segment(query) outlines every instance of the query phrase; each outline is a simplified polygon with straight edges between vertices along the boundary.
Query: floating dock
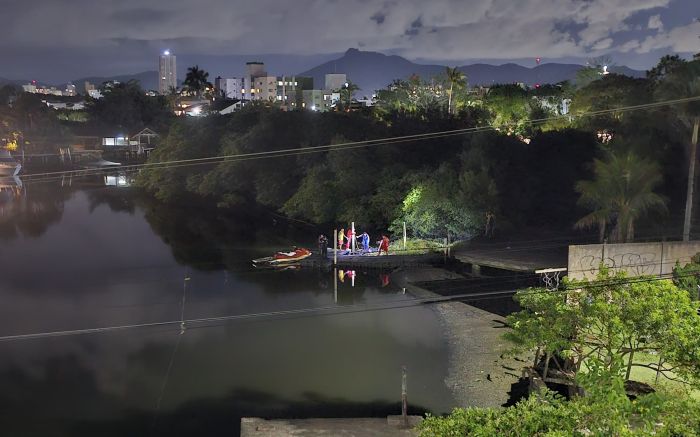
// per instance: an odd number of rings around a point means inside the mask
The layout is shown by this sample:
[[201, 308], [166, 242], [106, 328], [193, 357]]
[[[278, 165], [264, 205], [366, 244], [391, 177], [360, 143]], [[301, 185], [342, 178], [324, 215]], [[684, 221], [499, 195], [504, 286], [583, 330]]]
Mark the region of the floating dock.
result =
[[[336, 265], [340, 267], [390, 269], [409, 266], [431, 265], [444, 262], [446, 257], [443, 253], [435, 252], [416, 254], [408, 254], [394, 253], [379, 255], [375, 252], [367, 254], [341, 254], [339, 250]], [[319, 267], [324, 268], [333, 267], [334, 263], [333, 251], [329, 250], [328, 257], [324, 259], [315, 254], [308, 258], [301, 260], [298, 264], [304, 267]]]

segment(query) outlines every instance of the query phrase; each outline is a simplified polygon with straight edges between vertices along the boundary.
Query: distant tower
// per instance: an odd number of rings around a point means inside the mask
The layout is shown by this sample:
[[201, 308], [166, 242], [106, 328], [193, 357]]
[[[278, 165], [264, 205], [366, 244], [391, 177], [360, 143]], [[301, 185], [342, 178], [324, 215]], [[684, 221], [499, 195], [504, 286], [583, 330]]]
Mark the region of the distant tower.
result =
[[164, 95], [169, 93], [171, 88], [177, 88], [176, 58], [176, 56], [171, 54], [169, 50], [165, 50], [160, 57], [159, 70], [159, 76], [158, 81], [159, 87], [158, 89], [159, 93]]

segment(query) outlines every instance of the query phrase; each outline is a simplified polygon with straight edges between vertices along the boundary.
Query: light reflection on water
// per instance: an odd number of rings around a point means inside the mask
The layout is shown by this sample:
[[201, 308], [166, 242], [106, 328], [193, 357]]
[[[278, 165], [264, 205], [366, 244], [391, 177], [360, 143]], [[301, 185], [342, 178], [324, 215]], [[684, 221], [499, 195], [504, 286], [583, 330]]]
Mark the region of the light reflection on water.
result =
[[[135, 329], [98, 334], [0, 343], [0, 429], [26, 436], [51, 430], [48, 435], [74, 435], [78, 432], [111, 435], [202, 435], [202, 431], [236, 433], [240, 416], [292, 417], [380, 415], [396, 412], [400, 398], [400, 369], [405, 363], [409, 370], [409, 399], [412, 405], [440, 413], [449, 409], [453, 401], [444, 385], [447, 352], [436, 315], [427, 307], [406, 308], [318, 316], [261, 318], [187, 328], [182, 336], [178, 325]], [[182, 316], [183, 278], [188, 277], [184, 312], [186, 319], [256, 313], [293, 309], [398, 302], [406, 298], [384, 273], [357, 271], [354, 288], [349, 280], [339, 283], [336, 302], [332, 272], [308, 270], [272, 271], [251, 269], [249, 260], [304, 233], [224, 220], [223, 228], [210, 227], [202, 212], [194, 208], [184, 212], [162, 211], [137, 197], [132, 191], [117, 188], [67, 189], [45, 184], [27, 187], [22, 206], [0, 221], [0, 253], [3, 268], [0, 278], [0, 335], [179, 320]]]

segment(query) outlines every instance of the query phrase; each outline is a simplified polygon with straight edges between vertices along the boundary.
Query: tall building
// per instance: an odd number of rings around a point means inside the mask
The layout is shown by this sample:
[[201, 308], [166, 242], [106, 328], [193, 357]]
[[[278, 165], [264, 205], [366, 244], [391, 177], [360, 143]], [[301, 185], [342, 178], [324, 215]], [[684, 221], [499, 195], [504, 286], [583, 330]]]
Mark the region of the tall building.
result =
[[325, 75], [325, 90], [338, 90], [344, 87], [347, 82], [347, 78], [346, 74], [340, 74], [333, 73]]
[[218, 94], [223, 97], [230, 99], [234, 99], [241, 100], [243, 99], [242, 93], [243, 89], [243, 78], [225, 78], [217, 77], [215, 81], [215, 88]]
[[165, 50], [160, 57], [158, 82], [159, 86], [158, 90], [160, 94], [168, 94], [171, 88], [177, 88], [176, 58], [176, 56], [171, 54], [169, 50]]

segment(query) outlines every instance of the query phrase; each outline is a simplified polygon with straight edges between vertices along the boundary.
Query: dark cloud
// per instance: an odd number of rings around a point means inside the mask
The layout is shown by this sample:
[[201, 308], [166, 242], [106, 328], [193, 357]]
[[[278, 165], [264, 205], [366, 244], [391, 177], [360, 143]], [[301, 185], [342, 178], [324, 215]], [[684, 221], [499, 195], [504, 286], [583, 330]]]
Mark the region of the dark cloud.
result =
[[374, 21], [379, 25], [381, 25], [385, 20], [385, 15], [380, 12], [377, 12], [377, 13], [370, 17], [370, 19]]
[[0, 64], [0, 76], [28, 77], [47, 72], [58, 75], [81, 68], [85, 75], [111, 70], [116, 74], [128, 72], [134, 65], [153, 66], [158, 52], [166, 48], [187, 56], [260, 55], [278, 53], [303, 56], [344, 52], [350, 46], [429, 61], [447, 60], [451, 65], [477, 59], [501, 62], [540, 56], [550, 61], [612, 54], [616, 61], [638, 68], [648, 67], [663, 53], [673, 51], [687, 55], [698, 50], [700, 27], [692, 18], [700, 15], [700, 1], [695, 0], [431, 0], [380, 1], [376, 0], [296, 0], [292, 2], [277, 0], [118, 0], [34, 0], [30, 3], [11, 0], [0, 0], [4, 26], [3, 38], [0, 42], [0, 59], [13, 59]]
[[405, 34], [410, 36], [414, 36], [418, 34], [420, 30], [423, 26], [422, 22], [421, 17], [419, 17], [411, 23], [410, 28], [406, 30]]
[[174, 15], [174, 11], [151, 9], [153, 8], [138, 8], [134, 9], [116, 10], [111, 15], [112, 19], [120, 21], [127, 21], [131, 23], [152, 23], [156, 21], [171, 19]]

